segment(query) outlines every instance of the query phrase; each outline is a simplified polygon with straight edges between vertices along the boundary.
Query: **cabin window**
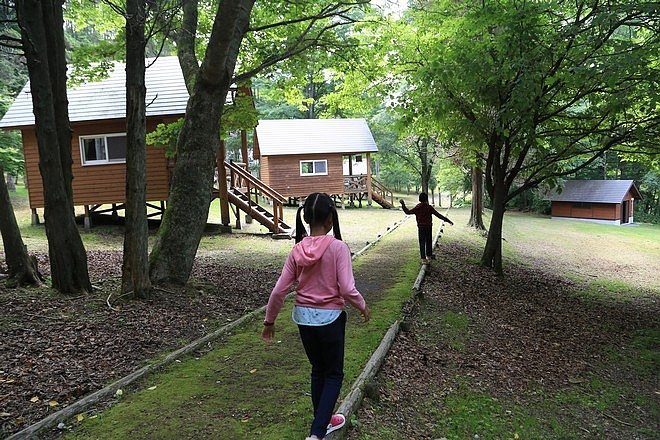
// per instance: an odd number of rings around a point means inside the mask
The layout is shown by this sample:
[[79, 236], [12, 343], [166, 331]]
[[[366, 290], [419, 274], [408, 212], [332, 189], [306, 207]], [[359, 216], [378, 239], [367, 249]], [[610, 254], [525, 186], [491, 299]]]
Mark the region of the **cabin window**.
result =
[[362, 162], [362, 155], [356, 155], [355, 158], [355, 162], [358, 163]]
[[81, 136], [80, 141], [82, 165], [93, 165], [113, 163], [124, 163], [126, 159], [126, 135], [122, 133], [120, 134], [112, 134], [89, 136]]
[[327, 166], [327, 160], [306, 160], [304, 161], [300, 161], [300, 176], [323, 175], [328, 175]]
[[572, 205], [573, 208], [584, 209], [591, 209], [592, 207], [590, 202], [576, 202], [572, 203]]

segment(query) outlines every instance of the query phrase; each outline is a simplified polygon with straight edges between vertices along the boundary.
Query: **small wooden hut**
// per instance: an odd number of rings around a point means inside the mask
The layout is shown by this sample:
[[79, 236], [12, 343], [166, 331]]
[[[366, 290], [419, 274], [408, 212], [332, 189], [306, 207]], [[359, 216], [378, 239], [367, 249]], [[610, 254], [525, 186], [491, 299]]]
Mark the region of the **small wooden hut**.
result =
[[597, 222], [621, 225], [633, 222], [634, 204], [634, 199], [642, 199], [639, 191], [632, 180], [574, 180], [566, 181], [563, 190], [554, 192], [546, 198], [551, 201], [551, 213], [553, 218], [562, 218], [586, 220]]
[[[255, 132], [255, 145], [254, 158], [260, 160], [260, 178], [267, 184], [285, 197], [292, 198], [301, 198], [313, 192], [322, 192], [341, 197], [355, 195], [361, 198], [364, 193], [369, 201], [373, 200], [385, 207], [392, 207], [392, 193], [372, 176], [372, 153], [379, 151], [365, 119], [288, 119], [286, 120], [260, 120]], [[361, 167], [365, 174], [354, 174], [354, 170]]]

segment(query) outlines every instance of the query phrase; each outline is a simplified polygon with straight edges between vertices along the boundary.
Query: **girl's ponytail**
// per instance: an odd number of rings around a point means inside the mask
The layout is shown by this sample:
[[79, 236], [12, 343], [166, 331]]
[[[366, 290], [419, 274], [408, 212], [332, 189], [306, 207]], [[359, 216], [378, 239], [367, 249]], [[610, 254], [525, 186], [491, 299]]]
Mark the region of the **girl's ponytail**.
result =
[[333, 203], [331, 210], [332, 214], [333, 226], [333, 233], [335, 238], [339, 240], [342, 240], [339, 223], [338, 214], [337, 210]]
[[298, 208], [296, 215], [296, 228], [295, 243], [302, 241], [302, 240], [307, 234], [306, 230], [301, 217], [301, 212], [304, 208], [304, 205]]

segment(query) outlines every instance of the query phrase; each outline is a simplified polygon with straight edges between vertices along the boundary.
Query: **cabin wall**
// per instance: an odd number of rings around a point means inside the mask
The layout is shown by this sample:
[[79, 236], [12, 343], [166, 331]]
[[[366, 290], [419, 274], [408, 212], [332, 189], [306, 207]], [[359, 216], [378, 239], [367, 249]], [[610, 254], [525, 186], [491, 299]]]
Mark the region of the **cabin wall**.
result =
[[577, 207], [571, 202], [566, 202], [552, 201], [551, 214], [554, 217], [581, 218], [604, 220], [615, 220], [619, 219], [621, 212], [620, 204], [591, 203], [591, 207]]
[[[344, 190], [343, 165], [342, 153], [332, 154], [286, 155], [280, 156], [261, 156], [260, 163], [261, 180], [284, 196], [289, 197], [303, 197], [314, 192], [324, 192], [330, 194], [342, 194]], [[300, 176], [300, 160], [327, 160], [328, 175], [316, 176]]]
[[[72, 123], [72, 143], [71, 147], [73, 180], [72, 184], [74, 202], [75, 206], [112, 203], [123, 203], [125, 199], [125, 183], [126, 167], [124, 163], [82, 166], [82, 162], [79, 136], [102, 134], [122, 133], [126, 131], [125, 120], [119, 120]], [[29, 192], [30, 208], [44, 208], [43, 184], [39, 169], [39, 160], [38, 147], [34, 128], [22, 129], [23, 145], [25, 157], [26, 176]], [[156, 148], [149, 146], [147, 150], [147, 201], [154, 201], [166, 200], [169, 192], [169, 178], [164, 148]], [[160, 118], [149, 118], [147, 122], [147, 132], [152, 131], [158, 123], [173, 121]]]

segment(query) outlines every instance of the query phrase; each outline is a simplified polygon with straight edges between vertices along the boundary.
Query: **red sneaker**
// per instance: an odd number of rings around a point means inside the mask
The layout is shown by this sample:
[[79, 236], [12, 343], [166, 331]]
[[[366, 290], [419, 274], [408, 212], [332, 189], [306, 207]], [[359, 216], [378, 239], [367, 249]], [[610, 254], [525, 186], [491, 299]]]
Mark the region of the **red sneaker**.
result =
[[346, 421], [345, 416], [342, 414], [333, 414], [327, 428], [326, 435], [330, 434], [330, 433], [342, 428], [345, 425]]

